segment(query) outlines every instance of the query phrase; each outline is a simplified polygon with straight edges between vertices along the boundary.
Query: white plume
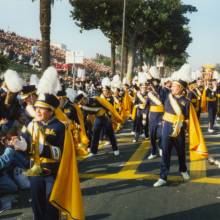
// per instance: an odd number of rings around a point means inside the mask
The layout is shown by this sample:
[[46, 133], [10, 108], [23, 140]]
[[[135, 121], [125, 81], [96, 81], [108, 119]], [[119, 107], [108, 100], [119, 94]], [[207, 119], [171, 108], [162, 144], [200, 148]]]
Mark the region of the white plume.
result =
[[83, 94], [84, 97], [87, 97], [87, 95], [84, 91], [80, 90], [78, 90], [77, 93], [77, 95]]
[[28, 84], [33, 85], [37, 88], [39, 81], [39, 79], [37, 75], [35, 74], [31, 74], [30, 79], [30, 83]]
[[213, 74], [213, 79], [216, 79], [218, 82], [220, 80], [220, 76], [218, 72], [216, 71], [214, 71]]
[[66, 94], [70, 101], [73, 102], [74, 102], [74, 100], [77, 95], [76, 89], [75, 91], [73, 88], [67, 88], [66, 90]]
[[191, 68], [189, 64], [184, 64], [179, 70], [174, 72], [171, 77], [172, 80], [180, 80], [180, 79], [187, 82], [191, 82], [192, 81], [191, 74]]
[[16, 71], [9, 69], [5, 72], [4, 76], [4, 80], [7, 86], [7, 87], [11, 92], [16, 93], [22, 90], [22, 89], [25, 84], [24, 80], [22, 79]]
[[130, 85], [130, 83], [128, 79], [126, 78], [128, 77], [124, 77], [122, 81], [122, 84], [125, 85], [126, 84]]
[[108, 77], [104, 77], [106, 78], [103, 78], [101, 84], [103, 88], [106, 87], [111, 87], [111, 82], [109, 78]]
[[143, 72], [139, 72], [138, 75], [138, 82], [139, 84], [144, 83], [146, 83], [148, 79], [148, 77], [147, 73]]
[[115, 75], [113, 78], [113, 80], [111, 82], [111, 86], [112, 88], [116, 88], [120, 89], [122, 85], [120, 78], [120, 76], [119, 75]]
[[144, 61], [144, 65], [142, 67], [143, 72], [147, 73], [149, 69], [149, 67]]
[[150, 75], [154, 78], [157, 79], [161, 78], [160, 77], [159, 73], [156, 66], [151, 66], [149, 70]]
[[198, 70], [194, 71], [193, 71], [191, 75], [191, 77], [193, 80], [197, 80], [198, 78], [202, 77], [202, 72], [201, 72]]
[[53, 67], [49, 67], [44, 71], [43, 75], [40, 80], [38, 86], [37, 93], [40, 94], [47, 94], [45, 93], [56, 95], [59, 90], [61, 90], [61, 86], [59, 81], [57, 72], [55, 68]]
[[136, 84], [138, 80], [138, 76], [134, 76], [133, 80], [132, 81], [132, 85], [135, 85]]

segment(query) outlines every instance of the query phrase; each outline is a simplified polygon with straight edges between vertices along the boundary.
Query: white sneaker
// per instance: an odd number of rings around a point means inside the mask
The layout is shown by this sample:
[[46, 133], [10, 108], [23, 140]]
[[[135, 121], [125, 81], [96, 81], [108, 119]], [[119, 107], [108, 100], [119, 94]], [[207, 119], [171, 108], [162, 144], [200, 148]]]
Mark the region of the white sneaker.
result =
[[141, 134], [140, 137], [144, 139], [145, 138], [145, 134]]
[[88, 158], [92, 157], [96, 154], [94, 154], [90, 152], [87, 157]]
[[166, 185], [167, 181], [164, 180], [160, 178], [157, 182], [154, 183], [153, 187], [159, 187], [165, 185]]
[[208, 129], [208, 133], [214, 133], [214, 130], [212, 129]]
[[115, 156], [119, 156], [120, 152], [119, 150], [117, 150], [113, 151], [113, 152]]
[[213, 157], [209, 157], [208, 160], [208, 161], [210, 165], [214, 165], [215, 163], [215, 159]]
[[138, 141], [135, 139], [134, 138], [132, 142], [135, 143]]
[[110, 144], [110, 141], [105, 141], [104, 146], [105, 146]]
[[181, 172], [181, 176], [182, 175], [184, 181], [188, 181], [190, 178], [189, 174], [187, 173], [189, 172]]
[[162, 149], [159, 149], [159, 156], [162, 157]]
[[156, 158], [158, 156], [156, 155], [151, 154], [148, 156], [148, 160], [151, 160]]

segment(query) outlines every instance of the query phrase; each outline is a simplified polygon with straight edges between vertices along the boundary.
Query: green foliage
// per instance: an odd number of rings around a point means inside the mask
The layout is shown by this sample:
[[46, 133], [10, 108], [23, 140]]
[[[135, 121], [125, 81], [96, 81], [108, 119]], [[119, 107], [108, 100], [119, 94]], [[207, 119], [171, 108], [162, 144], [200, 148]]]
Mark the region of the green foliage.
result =
[[4, 56], [0, 54], [0, 73], [5, 71], [8, 67], [9, 65], [9, 60]]
[[187, 53], [183, 53], [178, 56], [171, 56], [173, 55], [167, 56], [165, 58], [165, 65], [173, 68], [176, 70], [180, 68], [184, 63], [186, 63], [188, 56], [188, 54]]
[[8, 68], [11, 69], [15, 70], [16, 71], [20, 74], [23, 76], [21, 77], [28, 78], [29, 78], [31, 74], [35, 74], [40, 75], [40, 71], [35, 70], [33, 69], [29, 66], [23, 64], [19, 64], [15, 62], [11, 61], [10, 60]]
[[109, 66], [110, 68], [111, 64], [111, 58], [108, 57], [101, 54], [96, 54], [96, 56], [93, 60], [98, 63], [105, 65], [105, 66]]
[[[125, 43], [126, 47], [135, 47], [136, 50], [141, 49], [147, 53], [150, 52], [154, 57], [161, 54], [170, 59], [177, 59], [181, 57], [192, 40], [188, 26], [189, 20], [184, 14], [189, 13], [196, 12], [196, 8], [190, 5], [183, 4], [181, 0], [127, 0], [125, 30], [126, 30], [125, 39]], [[71, 14], [77, 25], [83, 30], [99, 29], [113, 42], [117, 45], [121, 43], [122, 26], [123, 0], [69, 0], [73, 8]], [[173, 62], [166, 62], [169, 63], [178, 63], [175, 61]]]

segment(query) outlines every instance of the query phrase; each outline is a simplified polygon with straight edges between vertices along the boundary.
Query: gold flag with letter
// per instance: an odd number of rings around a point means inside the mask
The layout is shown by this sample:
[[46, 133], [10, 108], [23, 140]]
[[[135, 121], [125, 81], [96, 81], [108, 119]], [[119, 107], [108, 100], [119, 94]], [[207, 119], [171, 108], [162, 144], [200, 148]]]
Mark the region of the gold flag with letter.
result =
[[67, 215], [67, 219], [69, 220], [71, 219], [84, 220], [84, 216], [83, 203], [78, 172], [77, 164], [74, 145], [71, 131], [69, 126], [68, 121], [65, 116], [60, 109], [55, 109], [55, 113], [58, 119], [59, 120], [64, 123], [66, 127], [65, 132], [65, 137], [62, 156], [60, 164], [54, 185], [50, 196], [50, 200], [51, 204], [61, 211]]

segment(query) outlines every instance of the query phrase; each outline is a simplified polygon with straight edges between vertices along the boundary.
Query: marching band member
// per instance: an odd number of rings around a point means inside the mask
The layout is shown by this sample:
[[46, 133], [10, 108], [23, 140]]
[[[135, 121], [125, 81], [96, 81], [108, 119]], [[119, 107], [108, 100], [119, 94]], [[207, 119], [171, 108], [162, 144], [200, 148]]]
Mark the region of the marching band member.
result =
[[[73, 127], [72, 128], [73, 137], [76, 148], [76, 154], [79, 156], [84, 156], [88, 154], [87, 150], [86, 150], [89, 141], [86, 135], [85, 129], [84, 118], [83, 114], [81, 110], [77, 105], [77, 104], [72, 103], [68, 97], [68, 96], [73, 99], [73, 102], [77, 92], [69, 88], [66, 91], [63, 89], [59, 91], [56, 95], [60, 103], [59, 107], [66, 115], [71, 122]], [[67, 93], [68, 91], [68, 95], [67, 97]]]
[[[123, 112], [124, 114], [123, 101], [123, 97], [121, 95], [121, 91], [120, 91], [122, 84], [120, 80], [120, 79], [119, 75], [115, 75], [113, 78], [112, 82], [111, 83], [111, 87], [113, 95], [114, 103], [114, 105], [113, 103], [115, 109], [122, 118], [124, 119], [124, 115]], [[113, 126], [115, 131], [118, 131], [121, 127], [121, 123], [118, 123], [113, 121]]]
[[[29, 123], [26, 130], [23, 130], [23, 139], [17, 138], [14, 139], [13, 145], [23, 151], [28, 151], [32, 156], [33, 163], [31, 168], [24, 173], [29, 176], [31, 191], [32, 203], [32, 207], [34, 214], [34, 219], [39, 220], [56, 220], [60, 219], [59, 214], [61, 210], [67, 214], [70, 217], [78, 219], [84, 219], [83, 213], [81, 192], [80, 192], [78, 172], [75, 157], [73, 140], [67, 119], [58, 107], [59, 107], [59, 101], [55, 95], [57, 93], [58, 85], [58, 79], [56, 70], [52, 67], [49, 67], [44, 73], [38, 85], [38, 93], [39, 95], [34, 105], [36, 114], [34, 119]], [[77, 206], [73, 202], [78, 202]]]
[[18, 97], [18, 93], [22, 90], [24, 83], [23, 79], [19, 76], [17, 72], [9, 69], [5, 72], [4, 77], [4, 81], [1, 88], [0, 89], [0, 107], [1, 105], [0, 112], [0, 132], [4, 132], [12, 126], [16, 122], [14, 121], [18, 121], [21, 115], [21, 107], [19, 103]]
[[217, 87], [217, 83], [215, 79], [212, 79], [208, 81], [208, 84], [206, 90], [206, 98], [208, 114], [208, 118], [209, 122], [208, 131], [209, 133], [213, 133], [214, 131], [214, 126], [217, 110], [217, 93], [216, 95]]
[[23, 116], [24, 124], [27, 125], [28, 125], [30, 121], [32, 121], [33, 118], [35, 118], [36, 114], [34, 107], [34, 104], [37, 99], [37, 95], [36, 92], [37, 90], [35, 86], [33, 85], [25, 85], [27, 86], [23, 86], [23, 88], [21, 92], [20, 93], [20, 98], [24, 106]]
[[134, 127], [135, 137], [133, 141], [135, 144], [138, 140], [140, 135], [141, 135], [143, 131], [146, 138], [150, 137], [149, 136], [148, 131], [148, 114], [149, 110], [146, 105], [148, 88], [147, 75], [144, 73], [139, 74], [140, 91], [137, 92], [134, 102], [134, 106], [132, 115], [135, 115], [134, 120]]
[[154, 185], [154, 187], [158, 187], [167, 184], [167, 177], [169, 172], [170, 164], [171, 151], [174, 146], [178, 154], [179, 165], [179, 170], [184, 180], [188, 180], [190, 178], [187, 169], [186, 165], [185, 138], [185, 130], [186, 130], [189, 117], [189, 107], [190, 103], [188, 99], [183, 95], [185, 90], [187, 86], [187, 83], [181, 79], [187, 79], [190, 73], [190, 69], [188, 65], [184, 65], [179, 71], [177, 75], [179, 78], [173, 81], [172, 84], [171, 91], [167, 97], [164, 104], [164, 108], [165, 112], [163, 117], [162, 138], [161, 142], [162, 144], [162, 155], [160, 171], [160, 178]]
[[115, 118], [118, 122], [122, 122], [122, 118], [120, 116], [111, 104], [106, 100], [97, 96], [89, 98], [82, 94], [80, 94], [75, 98], [75, 102], [81, 107], [85, 114], [91, 114], [95, 115], [95, 119], [93, 127], [93, 133], [90, 145], [90, 152], [89, 156], [93, 156], [93, 155], [97, 154], [100, 137], [101, 130], [103, 129], [107, 132], [105, 134], [107, 135], [112, 146], [113, 152], [115, 156], [119, 156], [119, 152], [115, 135], [112, 125], [112, 121], [110, 117], [110, 115], [114, 116]]
[[[158, 148], [159, 151], [160, 156], [162, 156], [161, 142], [161, 138], [162, 134], [161, 135], [162, 127], [162, 119], [164, 112], [164, 102], [166, 97], [166, 93], [170, 92], [169, 91], [169, 90], [160, 86], [159, 72], [158, 72], [156, 67], [152, 66], [149, 71], [150, 74], [152, 78], [151, 77], [150, 84], [150, 91], [148, 92], [147, 99], [147, 106], [149, 109], [149, 127], [151, 146], [152, 146], [151, 153], [148, 157], [149, 160], [156, 158], [157, 157], [156, 153]], [[158, 141], [158, 147], [157, 146], [157, 139]]]

